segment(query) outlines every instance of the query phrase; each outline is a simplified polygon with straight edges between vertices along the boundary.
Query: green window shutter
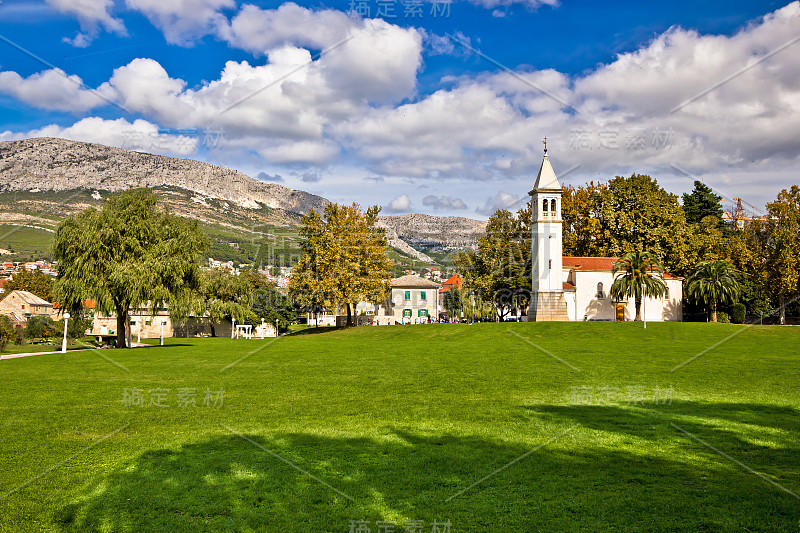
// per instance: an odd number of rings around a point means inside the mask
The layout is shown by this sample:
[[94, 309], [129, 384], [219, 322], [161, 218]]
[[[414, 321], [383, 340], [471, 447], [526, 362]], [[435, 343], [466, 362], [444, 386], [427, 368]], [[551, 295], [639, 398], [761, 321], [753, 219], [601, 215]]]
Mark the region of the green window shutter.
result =
[[426, 291], [421, 291], [421, 299], [422, 301], [426, 301]]
[[406, 300], [410, 300], [411, 298], [411, 292], [412, 291], [409, 290], [405, 291], [404, 298]]

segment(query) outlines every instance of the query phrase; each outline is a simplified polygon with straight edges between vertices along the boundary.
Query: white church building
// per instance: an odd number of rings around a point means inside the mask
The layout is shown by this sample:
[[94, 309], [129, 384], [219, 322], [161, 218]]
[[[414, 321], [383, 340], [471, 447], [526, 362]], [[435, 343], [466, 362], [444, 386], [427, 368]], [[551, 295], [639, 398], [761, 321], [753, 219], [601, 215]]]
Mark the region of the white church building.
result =
[[[614, 278], [612, 270], [616, 257], [576, 257], [562, 256], [563, 238], [561, 212], [562, 190], [548, 158], [545, 144], [544, 157], [533, 189], [528, 193], [532, 198], [532, 290], [528, 321], [632, 320], [635, 316], [635, 299], [616, 301], [609, 295]], [[645, 298], [642, 302], [643, 318], [648, 321], [682, 321], [682, 278], [665, 273], [664, 278], [668, 290], [664, 298]]]

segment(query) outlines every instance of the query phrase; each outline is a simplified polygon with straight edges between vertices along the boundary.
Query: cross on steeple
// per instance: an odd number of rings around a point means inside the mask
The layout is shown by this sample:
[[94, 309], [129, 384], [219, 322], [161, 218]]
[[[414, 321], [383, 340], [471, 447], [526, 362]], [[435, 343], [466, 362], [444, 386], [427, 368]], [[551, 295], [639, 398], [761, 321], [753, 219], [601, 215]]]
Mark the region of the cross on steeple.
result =
[[547, 137], [545, 136], [543, 141], [544, 147], [544, 154], [547, 154]]

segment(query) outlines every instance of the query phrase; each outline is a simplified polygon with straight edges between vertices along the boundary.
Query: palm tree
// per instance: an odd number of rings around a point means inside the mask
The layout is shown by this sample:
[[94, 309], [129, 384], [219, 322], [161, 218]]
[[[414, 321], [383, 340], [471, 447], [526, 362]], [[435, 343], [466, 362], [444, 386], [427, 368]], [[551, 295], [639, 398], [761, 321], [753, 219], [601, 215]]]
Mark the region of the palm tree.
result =
[[611, 288], [611, 296], [618, 300], [626, 299], [632, 296], [635, 298], [635, 308], [636, 312], [635, 321], [641, 321], [641, 304], [643, 297], [661, 297], [666, 294], [667, 288], [663, 278], [663, 268], [659, 261], [649, 252], [626, 252], [619, 260], [615, 262], [612, 271], [615, 278]]
[[687, 280], [687, 294], [698, 302], [702, 302], [711, 308], [711, 322], [717, 322], [717, 305], [721, 303], [734, 303], [738, 301], [741, 290], [735, 270], [731, 264], [723, 260], [716, 261], [700, 261], [693, 269]]

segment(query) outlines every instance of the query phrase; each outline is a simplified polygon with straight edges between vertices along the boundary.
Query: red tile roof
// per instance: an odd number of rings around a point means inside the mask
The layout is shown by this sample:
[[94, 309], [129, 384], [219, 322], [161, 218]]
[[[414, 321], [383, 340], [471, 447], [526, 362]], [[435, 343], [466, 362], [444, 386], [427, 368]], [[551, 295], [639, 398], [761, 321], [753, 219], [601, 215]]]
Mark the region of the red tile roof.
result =
[[[564, 256], [561, 261], [564, 267], [580, 271], [611, 271], [615, 262], [620, 258], [616, 257], [586, 257]], [[664, 278], [675, 279], [681, 279], [680, 277], [670, 273], [665, 272], [663, 275]]]
[[575, 290], [575, 285], [569, 282], [562, 282], [563, 284], [563, 289], [566, 290]]
[[564, 256], [562, 259], [563, 266], [568, 266], [573, 268], [576, 270], [607, 270], [609, 271], [613, 269], [613, 264], [620, 258], [616, 257], [584, 257]]
[[439, 290], [440, 293], [444, 293], [448, 292], [453, 287], [461, 287], [463, 283], [463, 279], [459, 274], [455, 274], [444, 282]]

